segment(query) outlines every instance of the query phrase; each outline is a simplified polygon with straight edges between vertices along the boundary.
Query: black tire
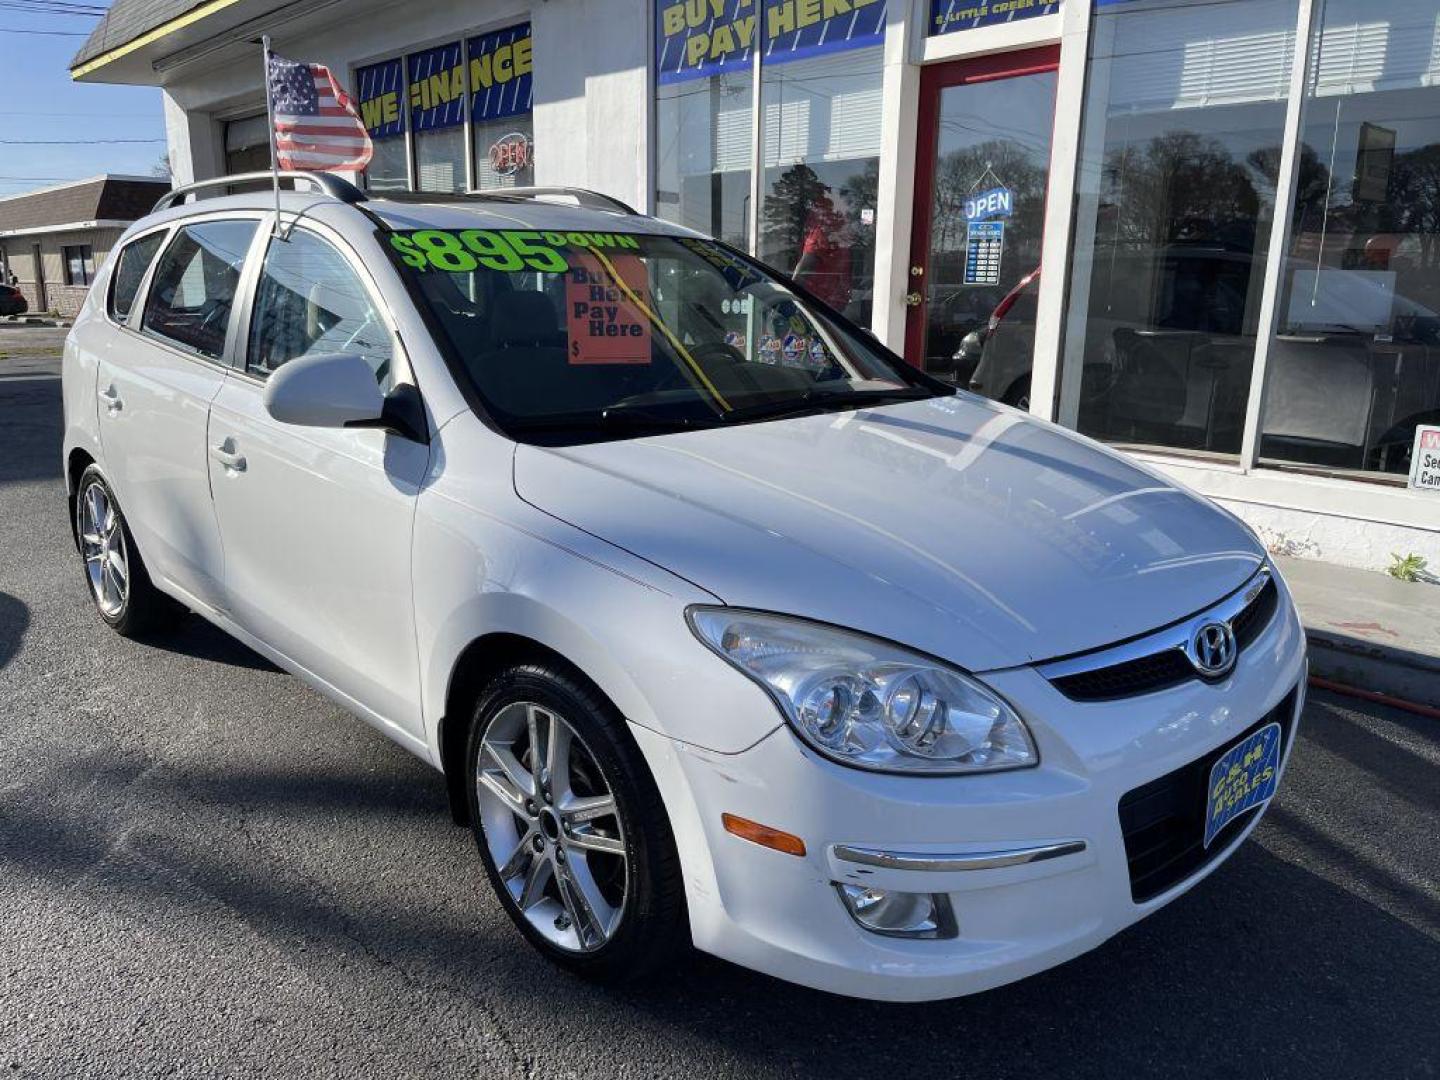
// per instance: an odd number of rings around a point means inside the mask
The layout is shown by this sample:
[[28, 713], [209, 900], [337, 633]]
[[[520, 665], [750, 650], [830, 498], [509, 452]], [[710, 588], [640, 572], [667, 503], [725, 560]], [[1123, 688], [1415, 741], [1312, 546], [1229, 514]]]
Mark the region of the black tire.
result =
[[[74, 511], [76, 536], [86, 588], [99, 615], [114, 630], [124, 637], [137, 637], [154, 631], [171, 619], [177, 609], [172, 601], [153, 586], [118, 500], [98, 467], [92, 464], [82, 474], [77, 485]], [[122, 542], [129, 577], [119, 606], [106, 607], [92, 581], [84, 537], [87, 492], [98, 485], [116, 519], [114, 531]]]
[[1028, 375], [1015, 381], [1002, 398], [1003, 403], [1029, 412], [1030, 400], [1030, 391], [1031, 379]]
[[[473, 833], [492, 888], [515, 925], [536, 949], [556, 964], [584, 978], [600, 983], [623, 984], [648, 976], [689, 944], [682, 875], [669, 820], [654, 780], [620, 713], [593, 687], [562, 664], [526, 662], [505, 670], [488, 684], [474, 710], [465, 755], [465, 782]], [[564, 719], [583, 744], [583, 751], [598, 767], [615, 800], [622, 829], [627, 870], [620, 918], [607, 942], [592, 951], [580, 952], [560, 947], [541, 934], [522, 911], [501, 878], [487, 839], [476, 779], [481, 745], [488, 728], [507, 706], [532, 702]]]

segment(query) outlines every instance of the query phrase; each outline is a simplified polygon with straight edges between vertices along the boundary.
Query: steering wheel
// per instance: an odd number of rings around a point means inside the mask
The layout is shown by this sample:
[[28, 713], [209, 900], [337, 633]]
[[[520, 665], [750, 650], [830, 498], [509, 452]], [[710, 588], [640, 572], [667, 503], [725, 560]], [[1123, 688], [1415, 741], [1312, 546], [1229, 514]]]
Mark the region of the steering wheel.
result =
[[[751, 392], [760, 392], [763, 388], [750, 367], [750, 362], [742, 351], [729, 343], [718, 341], [710, 341], [688, 348], [689, 355], [714, 383], [724, 382], [736, 389]], [[714, 377], [723, 372], [721, 380]]]
[[692, 358], [699, 362], [704, 358], [714, 357], [735, 364], [743, 364], [748, 363], [746, 356], [735, 346], [723, 341], [708, 341], [686, 349]]

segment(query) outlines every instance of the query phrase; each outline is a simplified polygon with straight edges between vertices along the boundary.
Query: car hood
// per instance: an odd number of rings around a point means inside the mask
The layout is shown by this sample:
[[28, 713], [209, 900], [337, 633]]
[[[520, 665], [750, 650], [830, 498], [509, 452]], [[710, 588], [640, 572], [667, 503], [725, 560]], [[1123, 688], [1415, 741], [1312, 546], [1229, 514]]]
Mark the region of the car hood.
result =
[[913, 646], [976, 671], [1008, 667], [1095, 648], [1140, 634], [1206, 607], [1241, 585], [1263, 561], [1264, 551], [1244, 525], [1206, 501], [1082, 437], [968, 394], [885, 407], [562, 448], [520, 445], [515, 460], [516, 492], [537, 507], [691, 581], [731, 605], [782, 612], [849, 627]]

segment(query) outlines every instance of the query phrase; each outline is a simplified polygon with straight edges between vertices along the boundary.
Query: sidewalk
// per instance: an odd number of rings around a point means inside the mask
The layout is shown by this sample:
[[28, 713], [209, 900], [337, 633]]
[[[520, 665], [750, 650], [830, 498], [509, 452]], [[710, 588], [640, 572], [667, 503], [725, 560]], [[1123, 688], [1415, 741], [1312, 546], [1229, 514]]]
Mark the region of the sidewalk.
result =
[[73, 325], [73, 320], [67, 317], [44, 314], [26, 314], [15, 316], [0, 316], [0, 327], [34, 327], [47, 328], [62, 327], [67, 328]]
[[1317, 561], [1276, 556], [1272, 557], [1291, 588], [1309, 637], [1312, 675], [1359, 690], [1372, 692], [1440, 709], [1440, 585], [1401, 582], [1381, 573], [1344, 567]]

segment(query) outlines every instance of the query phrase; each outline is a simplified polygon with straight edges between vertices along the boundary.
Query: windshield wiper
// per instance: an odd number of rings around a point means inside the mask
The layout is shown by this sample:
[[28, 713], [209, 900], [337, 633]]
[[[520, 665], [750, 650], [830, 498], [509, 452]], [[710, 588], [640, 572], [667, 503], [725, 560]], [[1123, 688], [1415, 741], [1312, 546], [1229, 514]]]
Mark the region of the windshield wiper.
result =
[[689, 430], [719, 426], [721, 422], [718, 417], [693, 417], [669, 415], [645, 410], [641, 408], [620, 405], [592, 411], [544, 415], [514, 419], [503, 425], [510, 430], [542, 433], [584, 431], [601, 431], [619, 434], [650, 433]]
[[797, 397], [745, 406], [727, 411], [724, 415], [724, 421], [730, 423], [795, 416], [816, 412], [856, 409], [868, 406], [923, 400], [937, 396], [935, 392], [923, 387], [898, 387], [887, 389], [838, 391], [821, 391], [811, 388]]

